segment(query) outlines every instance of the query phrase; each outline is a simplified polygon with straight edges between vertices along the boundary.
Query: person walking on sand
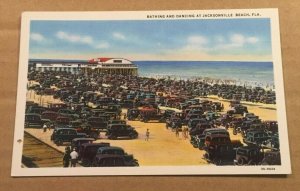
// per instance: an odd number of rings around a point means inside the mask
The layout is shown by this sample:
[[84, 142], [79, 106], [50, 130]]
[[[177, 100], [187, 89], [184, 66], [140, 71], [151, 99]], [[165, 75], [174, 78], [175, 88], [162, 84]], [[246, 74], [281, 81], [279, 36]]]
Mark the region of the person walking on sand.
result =
[[149, 139], [150, 134], [149, 129], [147, 129], [146, 134], [145, 141], [148, 141]]
[[188, 126], [183, 127], [185, 128], [185, 133], [186, 131], [185, 135], [188, 140], [189, 136], [189, 131]]
[[175, 133], [176, 137], [179, 137], [179, 127], [176, 127], [175, 129]]
[[70, 152], [71, 162], [71, 167], [76, 167], [76, 165], [78, 157], [78, 152], [77, 154], [75, 147], [71, 153]]

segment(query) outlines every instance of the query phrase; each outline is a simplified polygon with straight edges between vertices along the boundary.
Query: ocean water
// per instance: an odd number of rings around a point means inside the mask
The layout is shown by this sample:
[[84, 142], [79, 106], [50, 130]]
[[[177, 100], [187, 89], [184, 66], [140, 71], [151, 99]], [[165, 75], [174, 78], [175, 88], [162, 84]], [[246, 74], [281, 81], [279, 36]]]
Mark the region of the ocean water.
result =
[[234, 62], [222, 61], [224, 62], [216, 61], [136, 61], [134, 62], [139, 68], [139, 76], [150, 77], [156, 77], [156, 78], [169, 76], [176, 79], [185, 79], [206, 78], [226, 80], [232, 80], [239, 84], [245, 84], [259, 86], [274, 86], [273, 62]]

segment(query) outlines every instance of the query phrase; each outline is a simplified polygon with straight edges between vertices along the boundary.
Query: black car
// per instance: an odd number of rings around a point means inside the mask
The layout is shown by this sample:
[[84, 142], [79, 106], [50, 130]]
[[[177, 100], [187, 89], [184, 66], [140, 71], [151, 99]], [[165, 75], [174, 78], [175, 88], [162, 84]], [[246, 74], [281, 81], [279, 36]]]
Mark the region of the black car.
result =
[[108, 125], [113, 124], [126, 124], [126, 121], [124, 120], [109, 120], [108, 123]]
[[134, 120], [138, 118], [140, 114], [140, 111], [138, 109], [134, 108], [130, 109], [128, 109], [127, 114], [127, 119], [130, 120]]
[[134, 158], [133, 155], [130, 155], [126, 153], [125, 152], [121, 147], [115, 147], [109, 146], [111, 147], [99, 147], [96, 155], [93, 162], [93, 163], [96, 167], [99, 160], [99, 158], [103, 156], [104, 155], [112, 155], [123, 156], [126, 166], [139, 166], [137, 159]]
[[75, 111], [68, 109], [60, 109], [58, 112], [60, 116], [62, 116], [70, 118], [74, 120], [79, 118], [79, 117], [78, 113], [77, 115]]
[[215, 146], [214, 149], [208, 149], [204, 155], [204, 158], [209, 162], [218, 165], [233, 165], [233, 161], [236, 155], [235, 151], [233, 147], [230, 143], [223, 143], [225, 144], [220, 144]]
[[201, 151], [205, 146], [205, 137], [208, 135], [218, 134], [219, 135], [225, 135], [229, 136], [229, 132], [225, 129], [219, 128], [206, 128], [202, 133], [202, 134], [191, 135], [190, 143], [192, 144], [194, 148], [199, 148]]
[[210, 123], [206, 122], [202, 122], [204, 123], [199, 123], [196, 125], [197, 126], [189, 130], [190, 137], [191, 136], [193, 136], [202, 134], [205, 129], [210, 129], [212, 127]]
[[187, 124], [189, 128], [190, 129], [195, 128], [198, 123], [205, 123], [206, 121], [206, 119], [202, 118], [197, 118], [189, 120], [188, 124]]
[[89, 143], [94, 143], [92, 142], [96, 140], [93, 138], [76, 138], [72, 140], [71, 145], [71, 147], [72, 151], [74, 147], [75, 148], [78, 150], [82, 144]]
[[106, 129], [107, 127], [107, 120], [105, 118], [99, 117], [91, 117], [87, 119], [87, 123], [90, 127], [91, 125], [91, 128], [98, 129]]
[[122, 167], [127, 166], [125, 162], [125, 160], [123, 156], [115, 155], [101, 155], [96, 158], [93, 163], [93, 166], [98, 167]]
[[258, 131], [252, 131], [248, 132], [246, 136], [243, 140], [243, 142], [247, 144], [248, 145], [259, 145], [263, 144], [263, 143], [271, 138], [270, 135], [265, 132], [261, 130], [256, 130]]
[[61, 145], [65, 142], [71, 142], [72, 140], [76, 138], [81, 138], [86, 137], [88, 136], [84, 133], [78, 133], [75, 129], [69, 128], [56, 128], [58, 129], [54, 129], [53, 134], [51, 136], [51, 140], [57, 145]]
[[236, 152], [236, 157], [234, 161], [234, 164], [237, 165], [256, 165], [260, 163], [263, 158], [263, 153], [262, 153], [260, 148], [256, 146], [245, 146], [238, 148]]
[[33, 114], [29, 113], [31, 114], [25, 114], [25, 127], [38, 127], [42, 128], [42, 126], [46, 123], [51, 121], [47, 119], [43, 119], [42, 120], [41, 115], [37, 114]]
[[134, 128], [129, 125], [119, 124], [110, 124], [112, 125], [108, 125], [106, 135], [109, 139], [117, 139], [119, 137], [128, 137], [132, 139], [134, 139], [138, 137], [138, 133]]
[[97, 152], [100, 147], [109, 147], [110, 145], [110, 143], [106, 143], [100, 142], [102, 143], [85, 143], [81, 144], [78, 148], [78, 152], [79, 156], [78, 158], [83, 166], [91, 166], [94, 158], [96, 156]]

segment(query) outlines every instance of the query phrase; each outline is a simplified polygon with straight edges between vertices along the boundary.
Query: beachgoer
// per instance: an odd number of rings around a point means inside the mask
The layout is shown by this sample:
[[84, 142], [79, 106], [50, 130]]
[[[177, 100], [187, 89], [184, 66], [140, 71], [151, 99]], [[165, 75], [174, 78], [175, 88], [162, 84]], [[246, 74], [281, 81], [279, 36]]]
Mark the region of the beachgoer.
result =
[[184, 139], [187, 139], [188, 135], [187, 134], [187, 130], [188, 132], [187, 126], [184, 126], [182, 131], [182, 135]]
[[75, 147], [71, 153], [70, 152], [71, 162], [71, 167], [76, 167], [76, 165], [78, 157], [78, 152], [77, 154]]
[[175, 129], [175, 133], [176, 137], [179, 137], [179, 129], [178, 125]]
[[47, 130], [47, 125], [45, 123], [43, 126], [43, 132], [46, 132]]
[[149, 139], [150, 134], [149, 129], [147, 129], [146, 134], [145, 141], [148, 141]]
[[65, 148], [65, 152], [63, 158], [63, 167], [69, 167], [71, 156], [70, 157], [71, 150], [69, 146]]

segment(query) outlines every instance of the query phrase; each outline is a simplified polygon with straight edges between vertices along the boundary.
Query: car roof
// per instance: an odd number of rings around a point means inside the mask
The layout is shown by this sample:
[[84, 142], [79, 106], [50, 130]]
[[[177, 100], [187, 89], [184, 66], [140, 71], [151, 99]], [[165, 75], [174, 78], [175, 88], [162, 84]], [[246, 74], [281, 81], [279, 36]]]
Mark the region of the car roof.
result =
[[266, 133], [262, 130], [252, 130], [254, 131], [250, 131], [249, 134], [255, 134], [262, 133]]
[[230, 137], [226, 134], [210, 134], [209, 136], [213, 138], [218, 137], [224, 137], [228, 138]]
[[218, 128], [211, 128], [203, 130], [206, 132], [215, 131], [219, 131], [226, 132], [224, 131], [228, 132], [227, 131], [226, 129]]
[[124, 151], [124, 149], [120, 147], [114, 146], [109, 146], [105, 147], [102, 147], [97, 150], [120, 150]]
[[109, 143], [102, 142], [100, 143], [85, 143], [81, 145], [85, 147], [94, 146], [108, 146], [111, 144]]
[[95, 139], [93, 138], [74, 138], [73, 141], [87, 140], [91, 141], [95, 141]]
[[63, 130], [72, 130], [76, 131], [76, 129], [68, 127], [59, 127], [55, 129], [56, 131]]

